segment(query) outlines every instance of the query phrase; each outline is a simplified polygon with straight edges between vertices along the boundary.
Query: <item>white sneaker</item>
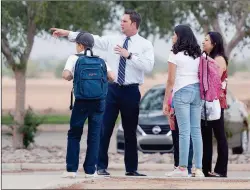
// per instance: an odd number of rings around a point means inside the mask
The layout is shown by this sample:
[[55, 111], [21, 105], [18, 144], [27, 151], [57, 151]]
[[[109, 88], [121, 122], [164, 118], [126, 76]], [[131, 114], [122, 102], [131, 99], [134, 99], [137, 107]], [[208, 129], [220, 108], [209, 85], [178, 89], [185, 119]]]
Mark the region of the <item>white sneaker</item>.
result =
[[64, 178], [75, 178], [76, 176], [76, 172], [69, 172], [65, 171], [62, 175], [61, 177]]
[[195, 169], [194, 174], [193, 172], [193, 177], [205, 177], [204, 174], [201, 169]]
[[175, 167], [174, 171], [170, 172], [166, 174], [168, 177], [188, 177], [188, 170], [186, 169], [181, 170], [179, 167]]
[[170, 172], [166, 172], [165, 175], [167, 176], [171, 175], [172, 172], [177, 168], [179, 167], [174, 166], [174, 170]]
[[92, 174], [86, 174], [85, 172], [85, 178], [93, 178], [97, 177], [97, 174], [96, 173]]

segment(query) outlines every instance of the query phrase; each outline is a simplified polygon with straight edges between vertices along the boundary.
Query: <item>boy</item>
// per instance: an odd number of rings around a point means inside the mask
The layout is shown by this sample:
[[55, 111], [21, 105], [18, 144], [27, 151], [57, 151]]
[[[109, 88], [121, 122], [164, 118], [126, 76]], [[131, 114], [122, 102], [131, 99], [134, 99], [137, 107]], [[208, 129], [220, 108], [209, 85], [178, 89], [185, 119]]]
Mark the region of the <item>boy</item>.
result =
[[[92, 51], [94, 44], [94, 39], [92, 35], [86, 32], [80, 32], [75, 40], [76, 44], [76, 48], [78, 55], [71, 55], [67, 61], [62, 76], [66, 80], [70, 81], [74, 78], [74, 74], [77, 75], [73, 84], [74, 84], [75, 101], [72, 112], [70, 122], [70, 128], [68, 132], [67, 152], [66, 159], [66, 172], [64, 172], [62, 177], [66, 177], [75, 178], [79, 163], [80, 142], [84, 124], [88, 117], [88, 129], [87, 148], [85, 160], [83, 167], [87, 178], [95, 176], [99, 148], [102, 119], [105, 107], [106, 92], [101, 90], [100, 86], [107, 85], [107, 80], [104, 78], [108, 76], [109, 80], [114, 80], [114, 76], [108, 67], [107, 71], [103, 60], [94, 56], [83, 56], [82, 54], [86, 53], [86, 50]], [[87, 97], [98, 93], [103, 95], [95, 99], [82, 98], [83, 94]], [[104, 77], [102, 80], [95, 80], [99, 77]], [[83, 68], [87, 65], [88, 68], [84, 70]], [[91, 60], [88, 65], [85, 62]], [[87, 79], [96, 79], [91, 81]], [[105, 81], [105, 83], [101, 82]]]
[[[168, 101], [168, 102], [170, 109], [170, 115], [168, 118], [170, 126], [170, 128], [172, 133], [172, 137], [174, 149], [174, 169], [176, 169], [179, 165], [179, 131], [177, 121], [174, 110], [173, 101], [171, 97]], [[192, 169], [193, 151], [192, 140], [190, 136], [190, 147], [189, 152], [188, 165], [187, 170], [188, 168], [188, 176], [191, 177], [192, 175]], [[172, 177], [172, 172], [170, 172], [168, 173], [165, 174], [169, 177]]]

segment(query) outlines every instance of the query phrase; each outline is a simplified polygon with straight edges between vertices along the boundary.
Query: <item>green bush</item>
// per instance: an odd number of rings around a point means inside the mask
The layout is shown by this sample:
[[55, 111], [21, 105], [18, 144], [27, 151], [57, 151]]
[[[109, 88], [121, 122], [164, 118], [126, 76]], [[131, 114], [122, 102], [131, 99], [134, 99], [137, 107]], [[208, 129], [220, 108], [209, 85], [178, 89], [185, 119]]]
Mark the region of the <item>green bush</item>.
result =
[[[19, 131], [23, 136], [23, 144], [25, 147], [26, 148], [32, 143], [34, 142], [34, 138], [37, 131], [37, 127], [43, 123], [44, 117], [40, 117], [33, 112], [32, 108], [29, 107], [25, 114], [24, 119], [24, 123], [21, 127], [20, 125]], [[10, 113], [9, 116], [11, 119], [13, 125], [14, 118]], [[11, 125], [8, 126], [12, 129], [13, 129], [13, 126]]]

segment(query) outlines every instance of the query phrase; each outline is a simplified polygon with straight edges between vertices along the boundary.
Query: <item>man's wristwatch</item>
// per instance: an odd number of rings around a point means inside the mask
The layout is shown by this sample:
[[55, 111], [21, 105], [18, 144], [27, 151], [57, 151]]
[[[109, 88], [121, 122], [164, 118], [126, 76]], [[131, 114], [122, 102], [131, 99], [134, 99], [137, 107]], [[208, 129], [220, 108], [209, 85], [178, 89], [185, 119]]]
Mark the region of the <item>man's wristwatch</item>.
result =
[[129, 53], [129, 57], [128, 55], [127, 59], [131, 59], [132, 57], [132, 53]]

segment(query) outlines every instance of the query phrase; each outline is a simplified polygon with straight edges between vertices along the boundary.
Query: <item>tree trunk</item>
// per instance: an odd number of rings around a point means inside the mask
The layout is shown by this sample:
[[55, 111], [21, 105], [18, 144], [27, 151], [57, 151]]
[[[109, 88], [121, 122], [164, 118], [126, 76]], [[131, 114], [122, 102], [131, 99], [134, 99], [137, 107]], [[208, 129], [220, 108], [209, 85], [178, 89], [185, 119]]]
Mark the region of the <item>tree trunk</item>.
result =
[[16, 150], [17, 149], [23, 148], [23, 136], [20, 132], [19, 130], [22, 125], [24, 124], [25, 108], [25, 98], [26, 86], [25, 69], [21, 70], [16, 69], [14, 71], [16, 83], [16, 105], [14, 119], [15, 123], [13, 129], [14, 127], [13, 134], [13, 146]]

